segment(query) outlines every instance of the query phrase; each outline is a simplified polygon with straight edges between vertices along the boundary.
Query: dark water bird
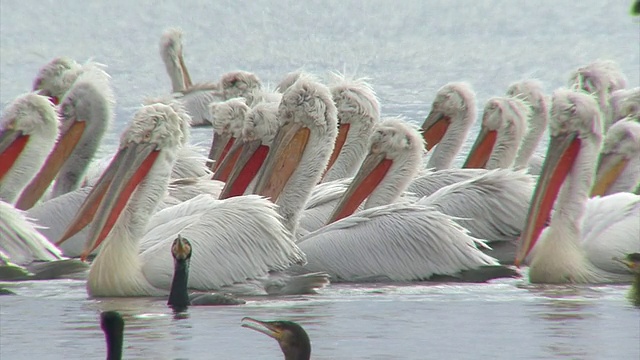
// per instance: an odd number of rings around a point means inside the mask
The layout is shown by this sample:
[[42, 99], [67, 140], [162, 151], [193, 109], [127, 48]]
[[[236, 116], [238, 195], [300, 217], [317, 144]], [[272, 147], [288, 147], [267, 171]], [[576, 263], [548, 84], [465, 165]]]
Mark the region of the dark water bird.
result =
[[121, 360], [122, 358], [123, 341], [124, 333], [124, 321], [121, 315], [115, 311], [105, 311], [101, 313], [101, 327], [105, 335], [107, 346], [107, 360]]
[[238, 299], [224, 294], [196, 293], [189, 295], [187, 289], [189, 268], [192, 252], [192, 247], [190, 241], [179, 235], [174, 241], [171, 248], [171, 252], [174, 259], [174, 273], [168, 301], [168, 305], [174, 309], [174, 311], [179, 312], [185, 311], [191, 305], [232, 305], [245, 304], [244, 300]]
[[303, 327], [296, 323], [291, 321], [262, 321], [245, 316], [242, 320], [242, 326], [262, 333], [276, 340], [280, 346], [286, 360], [306, 360], [310, 359], [311, 349], [310, 339]]
[[631, 15], [634, 16], [640, 16], [640, 0], [635, 0], [632, 4], [630, 11]]
[[615, 259], [627, 266], [635, 275], [629, 294], [629, 297], [634, 306], [640, 307], [640, 253], [631, 253], [626, 255], [626, 257], [621, 259]]

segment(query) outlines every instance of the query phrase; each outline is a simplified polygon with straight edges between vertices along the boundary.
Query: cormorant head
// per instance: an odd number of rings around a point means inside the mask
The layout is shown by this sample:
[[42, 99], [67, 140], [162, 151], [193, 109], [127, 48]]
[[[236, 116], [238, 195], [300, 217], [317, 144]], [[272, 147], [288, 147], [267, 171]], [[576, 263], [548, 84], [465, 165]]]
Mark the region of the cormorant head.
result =
[[172, 255], [176, 261], [185, 261], [190, 259], [192, 252], [192, 248], [190, 243], [187, 239], [182, 237], [179, 235], [174, 241], [171, 249]]
[[640, 253], [632, 253], [625, 255], [627, 256], [621, 259], [618, 258], [614, 259], [622, 263], [628, 267], [632, 272], [640, 274]]
[[310, 359], [311, 347], [310, 340], [305, 330], [297, 323], [290, 321], [262, 321], [245, 316], [242, 320], [242, 327], [246, 327], [255, 330], [275, 339], [279, 344], [286, 359]]

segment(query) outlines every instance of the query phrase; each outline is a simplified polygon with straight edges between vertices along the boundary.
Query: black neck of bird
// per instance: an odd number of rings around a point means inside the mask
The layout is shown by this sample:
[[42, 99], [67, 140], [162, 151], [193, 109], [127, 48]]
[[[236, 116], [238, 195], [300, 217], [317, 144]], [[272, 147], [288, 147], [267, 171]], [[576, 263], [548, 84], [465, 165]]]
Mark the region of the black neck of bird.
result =
[[299, 339], [302, 340], [294, 344], [290, 344], [286, 348], [281, 346], [283, 352], [285, 356], [285, 360], [310, 360], [311, 348], [310, 342], [308, 337]]
[[174, 269], [174, 273], [168, 301], [168, 305], [172, 307], [176, 311], [182, 311], [186, 310], [190, 303], [187, 287], [189, 266], [188, 260], [175, 260]]
[[123, 331], [115, 328], [111, 328], [106, 332], [107, 352], [107, 360], [122, 360], [123, 335]]
[[630, 297], [631, 296], [632, 301], [635, 306], [640, 307], [640, 271], [636, 272], [636, 273], [632, 284]]

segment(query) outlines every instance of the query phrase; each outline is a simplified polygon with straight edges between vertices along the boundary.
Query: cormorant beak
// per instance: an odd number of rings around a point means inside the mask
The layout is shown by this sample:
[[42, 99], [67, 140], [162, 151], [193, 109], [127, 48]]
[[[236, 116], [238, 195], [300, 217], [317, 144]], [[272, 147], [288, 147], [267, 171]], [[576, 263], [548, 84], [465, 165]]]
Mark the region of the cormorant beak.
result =
[[[262, 166], [270, 151], [269, 147], [262, 144], [262, 140], [258, 139], [256, 140], [248, 141], [238, 145], [238, 149], [232, 149], [227, 157], [221, 165], [220, 171], [226, 170], [226, 166], [230, 167], [230, 173], [228, 177], [225, 181], [225, 185], [219, 197], [221, 199], [225, 199], [231, 197], [243, 195], [251, 182], [258, 173]], [[227, 165], [227, 159], [231, 158], [234, 151], [238, 153], [235, 157], [236, 160], [231, 164]]]
[[261, 321], [250, 317], [245, 317], [241, 320], [242, 322], [242, 327], [248, 328], [262, 333], [270, 337], [279, 341], [282, 337], [283, 332], [279, 328], [275, 326], [270, 322]]
[[57, 243], [59, 245], [66, 240], [81, 230], [95, 218], [96, 219], [87, 238], [87, 243], [81, 257], [83, 261], [92, 251], [96, 249], [107, 236], [115, 224], [120, 214], [126, 205], [130, 197], [137, 187], [144, 179], [152, 167], [160, 152], [155, 143], [140, 143], [130, 142], [129, 144], [121, 148], [92, 190], [88, 195], [74, 218], [69, 225], [65, 233]]
[[522, 233], [516, 254], [515, 265], [518, 266], [526, 257], [534, 246], [546, 223], [550, 215], [553, 205], [558, 194], [580, 151], [581, 141], [575, 132], [550, 137], [551, 138], [541, 175], [539, 177], [529, 210], [525, 227]]
[[272, 202], [276, 202], [279, 196], [287, 182], [300, 163], [310, 136], [310, 130], [298, 122], [290, 122], [281, 126], [274, 138], [272, 148], [266, 158], [263, 171], [259, 174], [254, 193], [270, 198]]
[[432, 109], [422, 125], [423, 136], [426, 143], [426, 147], [427, 151], [429, 151], [442, 140], [447, 130], [450, 123], [450, 117], [445, 115], [444, 113], [438, 110]]
[[484, 126], [482, 126], [477, 138], [463, 167], [464, 168], [485, 168], [495, 145], [497, 137], [497, 130], [490, 130]]
[[61, 168], [70, 156], [83, 134], [86, 126], [86, 121], [75, 119], [69, 119], [69, 124], [67, 128], [61, 135], [56, 144], [38, 173], [32, 180], [22, 193], [15, 205], [17, 209], [25, 210], [30, 209], [40, 199], [57, 175]]
[[333, 165], [337, 159], [346, 141], [350, 127], [350, 124], [341, 123], [338, 128], [338, 133], [332, 154], [331, 153], [330, 159], [324, 173], [322, 177], [323, 178]]
[[219, 167], [221, 163], [226, 156], [236, 139], [232, 135], [231, 133], [218, 134], [218, 133], [214, 131], [213, 141], [209, 156], [209, 160], [213, 161], [211, 168], [211, 170], [215, 172]]
[[599, 160], [597, 169], [596, 178], [591, 191], [591, 197], [605, 195], [612, 185], [625, 169], [630, 160], [623, 155], [615, 153], [609, 153], [607, 154], [601, 154]]
[[29, 135], [25, 135], [21, 130], [15, 130], [7, 128], [0, 132], [0, 182], [7, 172], [9, 172], [13, 165], [24, 149], [29, 139]]
[[179, 235], [174, 241], [172, 247], [172, 251], [173, 257], [177, 260], [181, 261], [188, 260], [191, 256], [192, 251], [190, 242], [186, 239]]
[[353, 214], [363, 201], [371, 194], [384, 178], [394, 161], [386, 158], [386, 152], [381, 152], [371, 151], [364, 160], [358, 172], [353, 179], [349, 187], [341, 199], [327, 223], [328, 224], [332, 223]]

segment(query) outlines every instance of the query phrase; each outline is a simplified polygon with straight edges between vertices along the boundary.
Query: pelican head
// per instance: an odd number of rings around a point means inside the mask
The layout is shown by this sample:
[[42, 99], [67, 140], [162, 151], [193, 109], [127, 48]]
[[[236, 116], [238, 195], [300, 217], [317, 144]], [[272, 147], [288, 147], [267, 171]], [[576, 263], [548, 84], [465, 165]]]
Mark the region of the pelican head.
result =
[[610, 100], [611, 109], [610, 120], [612, 124], [627, 117], [631, 117], [640, 123], [640, 87], [629, 89], [622, 89], [614, 91], [611, 95]]
[[[587, 166], [592, 166], [601, 143], [601, 117], [598, 105], [593, 97], [586, 93], [573, 91], [565, 89], [559, 89], [554, 92], [552, 99], [551, 116], [549, 126], [550, 140], [546, 157], [530, 206], [525, 227], [522, 233], [515, 261], [516, 266], [523, 261], [535, 244], [550, 215], [554, 203], [566, 179], [570, 180], [571, 191], [583, 191], [584, 184], [591, 184], [593, 173]], [[588, 189], [587, 187], [583, 194], [586, 202]], [[572, 172], [577, 171], [577, 175], [569, 176]], [[580, 206], [578, 203], [569, 206]], [[550, 227], [554, 225], [553, 218]], [[578, 228], [578, 224], [573, 225]]]
[[276, 87], [276, 91], [283, 93], [292, 85], [296, 82], [301, 75], [307, 76], [310, 74], [307, 74], [300, 70], [296, 71], [294, 71], [287, 74], [280, 82]]
[[[213, 172], [217, 170], [232, 146], [241, 133], [245, 117], [249, 107], [246, 103], [246, 99], [239, 97], [216, 103], [210, 103], [209, 108], [212, 121], [214, 133], [212, 145], [209, 156], [209, 159], [214, 162], [212, 168]], [[227, 181], [219, 177], [220, 174], [216, 174], [213, 179]]]
[[628, 118], [617, 122], [607, 131], [599, 157], [595, 183], [592, 188], [591, 196], [599, 196], [607, 195], [621, 191], [633, 191], [636, 187], [640, 179], [640, 123]]
[[192, 83], [184, 61], [182, 40], [183, 32], [180, 28], [169, 28], [162, 34], [160, 42], [160, 53], [172, 83], [173, 92], [183, 91], [191, 87]]
[[278, 117], [279, 102], [261, 102], [256, 105], [247, 112], [242, 131], [242, 141], [235, 143], [229, 152], [230, 155], [222, 162], [221, 167], [226, 169], [227, 167], [231, 167], [231, 172], [223, 190], [220, 195], [220, 199], [242, 195], [247, 189], [261, 168], [266, 158], [275, 136], [280, 126], [280, 120]]
[[13, 202], [41, 166], [54, 144], [58, 135], [58, 118], [54, 106], [47, 97], [32, 93], [28, 93], [19, 97], [5, 109], [0, 120], [0, 189], [0, 197], [8, 202]]
[[422, 125], [423, 135], [426, 142], [427, 150], [430, 150], [441, 141], [450, 127], [453, 129], [459, 129], [457, 137], [464, 137], [475, 119], [475, 95], [470, 86], [466, 83], [459, 83], [450, 83], [442, 87], [437, 93], [430, 112]]
[[[365, 150], [368, 145], [367, 141], [380, 117], [380, 106], [374, 91], [366, 79], [349, 79], [337, 72], [334, 76], [333, 83], [330, 87], [331, 92], [338, 111], [339, 130], [338, 135], [323, 181], [329, 181], [353, 175], [364, 156]], [[332, 172], [332, 167], [342, 153], [342, 157], [337, 170]], [[352, 168], [351, 172], [343, 168]]]
[[39, 200], [56, 176], [60, 173], [57, 180], [52, 193], [53, 198], [78, 188], [86, 170], [96, 151], [105, 132], [112, 120], [115, 103], [114, 96], [109, 82], [110, 78], [108, 74], [98, 67], [89, 67], [80, 75], [62, 99], [58, 109], [62, 116], [60, 137], [38, 174], [31, 182], [16, 204], [17, 208], [25, 210], [30, 208]]
[[251, 97], [253, 91], [261, 88], [261, 83], [259, 78], [255, 74], [244, 71], [235, 71], [224, 74], [221, 78], [220, 82], [224, 98], [228, 100], [234, 98], [243, 97], [249, 101], [246, 102], [251, 103], [253, 99]]
[[101, 313], [101, 327], [104, 333], [107, 347], [107, 360], [120, 360], [122, 357], [124, 330], [124, 321], [121, 315], [115, 311], [105, 311]]
[[523, 137], [526, 126], [526, 120], [529, 116], [529, 107], [525, 102], [517, 98], [505, 97], [494, 97], [488, 101], [484, 109], [481, 128], [476, 140], [463, 167], [468, 168], [480, 168], [493, 169], [510, 167], [516, 156], [517, 149]]
[[365, 208], [370, 208], [394, 202], [406, 188], [419, 171], [423, 156], [426, 151], [424, 141], [418, 128], [400, 118], [386, 118], [378, 124], [370, 140], [370, 150], [357, 173], [330, 218], [328, 224], [352, 214], [368, 196]]
[[[177, 151], [182, 141], [181, 127], [184, 120], [171, 106], [163, 104], [154, 104], [142, 107], [135, 115], [129, 126], [122, 135], [119, 150], [92, 190], [85, 199], [76, 216], [71, 222], [58, 244], [81, 230], [95, 218], [94, 222], [87, 238], [87, 245], [82, 255], [83, 259], [97, 248], [108, 235], [124, 209], [128, 208], [126, 218], [133, 222], [148, 221], [148, 216], [160, 200], [162, 192], [157, 189], [166, 189]], [[133, 194], [137, 201], [129, 201]], [[146, 186], [142, 189], [141, 183]]]
[[60, 57], [52, 60], [41, 68], [35, 78], [33, 86], [33, 91], [38, 91], [41, 95], [49, 97], [57, 105], [59, 101], [65, 94], [82, 71], [82, 66], [74, 60], [67, 57]]
[[311, 345], [309, 337], [305, 330], [297, 323], [290, 321], [263, 321], [248, 317], [242, 318], [242, 326], [262, 333], [276, 340], [280, 346], [286, 360], [305, 360], [310, 358], [311, 350]]

